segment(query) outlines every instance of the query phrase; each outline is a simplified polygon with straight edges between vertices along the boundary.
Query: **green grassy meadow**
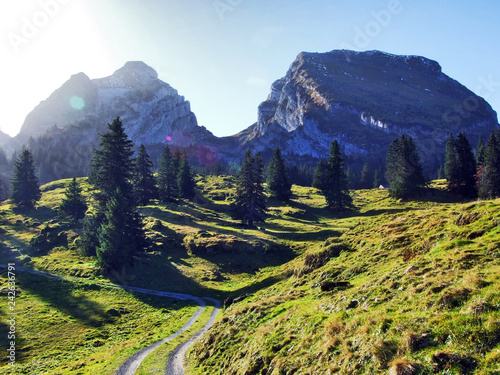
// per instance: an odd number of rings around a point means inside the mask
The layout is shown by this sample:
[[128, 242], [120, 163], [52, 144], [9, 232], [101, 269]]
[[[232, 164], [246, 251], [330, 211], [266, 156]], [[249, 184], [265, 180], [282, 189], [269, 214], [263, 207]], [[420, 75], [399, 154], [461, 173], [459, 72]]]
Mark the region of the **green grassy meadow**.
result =
[[[137, 255], [130, 266], [111, 274], [101, 274], [93, 258], [81, 256], [77, 239], [82, 228], [59, 222], [56, 211], [69, 180], [58, 181], [42, 186], [42, 198], [35, 210], [19, 210], [5, 201], [0, 207], [0, 261], [71, 277], [64, 281], [16, 271], [16, 340], [18, 373], [30, 374], [112, 374], [128, 356], [180, 329], [198, 307], [193, 303], [135, 293], [102, 285], [106, 282], [229, 300], [211, 331], [194, 345], [189, 355], [189, 374], [360, 374], [494, 374], [500, 372], [500, 260], [500, 200], [459, 203], [447, 193], [442, 180], [434, 182], [429, 194], [417, 201], [396, 201], [383, 189], [352, 191], [356, 210], [336, 214], [327, 210], [325, 201], [316, 189], [294, 186], [290, 204], [269, 200], [269, 219], [255, 227], [245, 227], [230, 218], [229, 206], [234, 193], [234, 177], [197, 177], [198, 193], [193, 202], [182, 201], [177, 204], [153, 204], [140, 208], [152, 246], [150, 251]], [[0, 347], [7, 346], [7, 271], [0, 268], [0, 316]], [[140, 373], [160, 373], [175, 342], [157, 349], [143, 364]], [[49, 251], [35, 252], [29, 245], [29, 240], [47, 226], [57, 235], [57, 241]], [[0, 359], [0, 373], [9, 373], [7, 358]], [[85, 179], [80, 179], [85, 192], [89, 190]], [[204, 324], [202, 318], [189, 332]]]

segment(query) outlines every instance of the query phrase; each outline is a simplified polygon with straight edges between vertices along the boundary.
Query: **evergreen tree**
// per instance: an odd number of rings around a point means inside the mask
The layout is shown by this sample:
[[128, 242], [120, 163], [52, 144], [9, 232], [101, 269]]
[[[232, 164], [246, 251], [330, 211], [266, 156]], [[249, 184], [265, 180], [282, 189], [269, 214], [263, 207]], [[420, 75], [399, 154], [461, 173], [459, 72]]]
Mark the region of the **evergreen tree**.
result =
[[367, 189], [371, 187], [373, 182], [373, 180], [368, 163], [364, 163], [361, 173], [360, 186], [361, 189]]
[[313, 181], [312, 186], [317, 189], [319, 190], [323, 190], [327, 185], [327, 174], [328, 176], [327, 167], [327, 163], [321, 159], [320, 159], [317, 166], [313, 177]]
[[447, 180], [450, 186], [450, 181], [456, 182], [459, 178], [459, 171], [460, 167], [459, 158], [456, 146], [456, 141], [451, 133], [446, 144], [445, 159], [445, 175]]
[[157, 195], [157, 190], [154, 176], [152, 170], [153, 164], [147, 151], [144, 145], [141, 145], [138, 151], [138, 155], [134, 163], [133, 180], [133, 184], [135, 199], [138, 204], [144, 206], [148, 204], [150, 200], [155, 198]]
[[497, 137], [493, 131], [486, 145], [484, 161], [481, 178], [479, 182], [479, 196], [484, 199], [491, 199], [500, 197], [500, 143]]
[[330, 153], [326, 167], [326, 176], [321, 190], [325, 198], [330, 209], [341, 210], [352, 207], [352, 198], [349, 194], [347, 176], [344, 169], [344, 160], [341, 154], [340, 147], [338, 141], [334, 140], [330, 147]]
[[135, 211], [130, 209], [129, 202], [118, 188], [106, 203], [105, 218], [98, 231], [99, 244], [96, 249], [98, 261], [102, 269], [106, 271], [112, 270], [116, 270], [127, 264], [132, 262], [133, 255], [146, 248], [146, 240], [140, 215]]
[[82, 190], [76, 178], [73, 178], [66, 189], [65, 196], [62, 201], [58, 209], [58, 214], [61, 219], [70, 219], [74, 223], [75, 223], [84, 218], [87, 209], [87, 205], [84, 197], [82, 194]]
[[483, 141], [482, 135], [479, 136], [478, 144], [476, 152], [476, 156], [477, 164], [480, 165], [484, 165], [485, 159], [485, 154], [486, 148]]
[[172, 202], [176, 200], [178, 196], [178, 191], [177, 174], [175, 158], [172, 155], [168, 146], [166, 146], [163, 151], [162, 155], [160, 159], [157, 178], [157, 182], [159, 194], [160, 201], [165, 202]]
[[181, 162], [183, 158], [184, 157], [182, 152], [178, 149], [180, 148], [176, 148], [176, 150], [174, 154], [173, 155], [173, 170], [176, 177], [179, 173], [180, 167]]
[[419, 156], [417, 152], [416, 146], [412, 138], [402, 135], [400, 139], [393, 140], [387, 152], [386, 167], [386, 178], [390, 185], [391, 193], [395, 198], [411, 198], [419, 195], [425, 182]]
[[32, 155], [28, 149], [24, 149], [19, 157], [14, 164], [14, 168], [12, 177], [10, 181], [11, 183], [10, 198], [15, 205], [22, 207], [32, 208], [37, 201], [41, 198], [41, 193], [38, 179], [35, 172], [35, 162]]
[[195, 187], [196, 185], [192, 175], [188, 160], [187, 151], [184, 149], [180, 163], [177, 179], [178, 188], [179, 196], [183, 198], [190, 199], [194, 198], [195, 194]]
[[475, 180], [476, 166], [475, 159], [469, 142], [464, 133], [460, 132], [456, 140], [455, 140], [451, 134], [446, 146], [445, 174], [448, 181], [448, 187], [451, 192], [470, 198], [474, 197], [476, 194], [475, 186], [476, 182]]
[[94, 214], [86, 215], [83, 220], [83, 225], [82, 234], [80, 238], [79, 246], [83, 255], [86, 256], [96, 256], [96, 250], [99, 245], [99, 238], [98, 233], [101, 226], [105, 221], [104, 210], [99, 210]]
[[84, 222], [82, 238], [82, 247], [85, 254], [90, 255], [96, 254], [101, 267], [105, 270], [116, 268], [127, 262], [131, 262], [133, 253], [146, 247], [145, 235], [139, 215], [135, 210], [135, 204], [132, 181], [134, 169], [133, 150], [133, 144], [126, 135], [121, 122], [118, 117], [108, 126], [109, 131], [101, 136], [100, 150], [94, 150], [94, 156], [92, 160], [92, 171], [89, 180], [97, 191], [94, 196], [96, 200], [95, 214], [87, 218]]
[[274, 151], [268, 167], [267, 187], [269, 192], [271, 196], [279, 200], [284, 201], [289, 201], [292, 195], [291, 190], [291, 185], [284, 159], [280, 148], [276, 147]]
[[247, 224], [251, 226], [256, 222], [260, 222], [265, 220], [266, 202], [263, 185], [263, 174], [264, 166], [260, 153], [254, 157], [250, 149], [245, 155], [240, 171], [238, 172], [236, 190], [235, 200], [231, 205], [233, 219], [241, 220], [243, 224]]
[[133, 164], [133, 142], [129, 140], [124, 130], [122, 123], [117, 116], [108, 127], [108, 132], [101, 135], [100, 145], [100, 149], [94, 151], [94, 156], [92, 160], [92, 169], [89, 177], [89, 181], [97, 191], [95, 197], [101, 207], [105, 206], [108, 199], [115, 193], [116, 189], [120, 189], [125, 199], [131, 203], [133, 200], [133, 195], [132, 176], [134, 167]]
[[477, 169], [475, 158], [470, 144], [464, 132], [460, 132], [456, 140], [456, 145], [460, 166], [458, 185], [458, 194], [471, 198], [476, 197], [477, 193], [475, 186], [476, 185], [475, 176]]

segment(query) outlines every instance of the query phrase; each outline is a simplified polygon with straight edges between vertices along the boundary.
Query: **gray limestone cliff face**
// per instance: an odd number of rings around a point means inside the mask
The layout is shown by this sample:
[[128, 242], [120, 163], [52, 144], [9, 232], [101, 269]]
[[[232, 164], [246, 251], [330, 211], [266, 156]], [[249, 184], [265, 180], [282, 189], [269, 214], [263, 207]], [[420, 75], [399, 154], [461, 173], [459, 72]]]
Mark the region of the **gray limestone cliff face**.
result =
[[[111, 76], [92, 80], [82, 73], [73, 76], [47, 99], [39, 104], [27, 117], [17, 138], [20, 141], [54, 132], [54, 128], [62, 129], [71, 128], [71, 133], [78, 133], [79, 124], [91, 124], [96, 129], [100, 131], [118, 115], [121, 119], [128, 135], [137, 144], [149, 144], [166, 143], [167, 139], [178, 147], [189, 147], [212, 138], [212, 134], [203, 127], [198, 126], [196, 118], [190, 107], [190, 103], [173, 88], [159, 79], [156, 71], [144, 63], [138, 62], [128, 62]], [[91, 136], [87, 138], [88, 143], [95, 142], [95, 137]]]
[[404, 133], [413, 137], [422, 145], [431, 146], [432, 151], [441, 151], [450, 132], [466, 131], [473, 145], [479, 135], [487, 136], [491, 130], [498, 126], [497, 115], [486, 101], [443, 73], [438, 62], [419, 56], [399, 56], [377, 51], [358, 52], [339, 50], [326, 53], [300, 53], [284, 77], [274, 82], [267, 100], [258, 106], [258, 121], [244, 142], [258, 149], [280, 145], [285, 153], [317, 158], [326, 156], [332, 139], [338, 139], [343, 144], [346, 154], [357, 154], [364, 155], [384, 152], [392, 139]]

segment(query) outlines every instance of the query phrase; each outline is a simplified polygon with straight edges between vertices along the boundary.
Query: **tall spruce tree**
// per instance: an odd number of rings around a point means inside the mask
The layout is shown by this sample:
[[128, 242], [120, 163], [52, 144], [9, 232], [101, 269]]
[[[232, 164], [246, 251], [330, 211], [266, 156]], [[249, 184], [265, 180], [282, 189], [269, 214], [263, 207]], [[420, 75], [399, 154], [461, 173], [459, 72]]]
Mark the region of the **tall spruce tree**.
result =
[[133, 163], [133, 142], [128, 137], [124, 130], [121, 120], [117, 116], [108, 127], [108, 132], [101, 135], [100, 148], [94, 151], [94, 156], [92, 160], [92, 169], [89, 178], [89, 182], [96, 188], [95, 197], [101, 206], [104, 207], [107, 201], [115, 192], [119, 188], [125, 199], [131, 202], [133, 201], [133, 192], [132, 179], [134, 166]]
[[73, 224], [84, 218], [87, 208], [87, 204], [85, 198], [82, 194], [82, 190], [76, 178], [73, 178], [66, 188], [65, 195], [58, 209], [58, 214], [60, 218], [64, 220], [69, 219]]
[[235, 200], [231, 205], [232, 213], [232, 218], [241, 220], [243, 224], [247, 224], [251, 226], [256, 222], [261, 222], [265, 220], [266, 202], [263, 185], [263, 172], [264, 166], [260, 152], [254, 157], [250, 149], [245, 154], [241, 169], [238, 171]]
[[341, 153], [339, 144], [337, 140], [334, 140], [330, 147], [330, 154], [326, 166], [326, 171], [324, 181], [321, 189], [324, 196], [330, 209], [341, 210], [352, 207], [352, 198], [349, 193], [348, 186], [348, 181], [346, 173], [344, 169], [344, 160]]
[[267, 186], [270, 196], [282, 201], [289, 201], [292, 195], [291, 190], [292, 185], [289, 178], [287, 171], [286, 165], [280, 148], [276, 147], [274, 151], [271, 159], [269, 163], [268, 169]]
[[145, 146], [141, 144], [138, 151], [138, 155], [134, 162], [133, 181], [133, 187], [135, 199], [138, 204], [143, 206], [148, 204], [150, 200], [155, 198], [157, 194], [156, 182], [153, 173], [153, 164], [147, 151]]
[[460, 167], [459, 158], [456, 146], [456, 141], [451, 133], [447, 141], [445, 153], [445, 175], [447, 180], [450, 186], [450, 181], [454, 182], [458, 180], [459, 176], [459, 171]]
[[41, 198], [41, 192], [38, 178], [36, 175], [36, 168], [34, 159], [29, 150], [25, 148], [14, 164], [14, 168], [12, 177], [10, 181], [11, 185], [10, 194], [10, 198], [14, 204], [20, 207], [33, 208], [35, 203]]
[[108, 199], [104, 213], [105, 219], [98, 230], [98, 234], [99, 244], [96, 250], [99, 264], [103, 270], [107, 271], [119, 269], [125, 265], [132, 263], [133, 255], [146, 248], [146, 239], [140, 215], [135, 211], [130, 209], [129, 203], [118, 187], [114, 194]]
[[159, 193], [159, 197], [160, 201], [165, 202], [173, 202], [177, 200], [178, 194], [178, 187], [177, 178], [178, 172], [176, 168], [176, 162], [174, 156], [170, 153], [170, 149], [167, 145], [164, 149], [160, 159], [158, 171], [157, 176], [157, 184]]
[[389, 148], [387, 153], [386, 164], [386, 179], [390, 185], [391, 195], [397, 198], [401, 198], [408, 199], [420, 195], [422, 188], [425, 184], [425, 180], [416, 146], [412, 138], [402, 135], [400, 139], [394, 139]]
[[486, 145], [484, 164], [481, 170], [479, 185], [479, 196], [484, 199], [491, 199], [500, 197], [500, 143], [497, 136], [494, 131], [493, 131]]
[[448, 182], [448, 189], [452, 192], [468, 198], [472, 198], [476, 196], [476, 191], [475, 187], [476, 183], [475, 177], [476, 171], [476, 164], [472, 149], [465, 133], [460, 132], [455, 140], [451, 134], [447, 143], [446, 150], [445, 171]]
[[178, 190], [180, 198], [193, 199], [196, 193], [195, 188], [196, 184], [193, 178], [190, 167], [188, 158], [187, 151], [184, 149], [180, 163], [177, 179]]
[[[133, 142], [128, 139], [120, 120], [118, 116], [108, 127], [108, 132], [101, 135], [100, 150], [94, 150], [91, 175], [89, 181], [93, 184], [96, 191], [94, 196], [97, 205], [94, 209], [95, 214], [84, 221], [82, 240], [83, 252], [90, 255], [95, 253], [103, 269], [108, 270], [119, 267], [125, 263], [131, 261], [133, 253], [142, 250], [146, 247], [144, 230], [139, 215], [135, 210], [136, 203], [134, 199], [132, 182], [134, 166], [133, 159]], [[122, 237], [115, 239], [114, 235]]]

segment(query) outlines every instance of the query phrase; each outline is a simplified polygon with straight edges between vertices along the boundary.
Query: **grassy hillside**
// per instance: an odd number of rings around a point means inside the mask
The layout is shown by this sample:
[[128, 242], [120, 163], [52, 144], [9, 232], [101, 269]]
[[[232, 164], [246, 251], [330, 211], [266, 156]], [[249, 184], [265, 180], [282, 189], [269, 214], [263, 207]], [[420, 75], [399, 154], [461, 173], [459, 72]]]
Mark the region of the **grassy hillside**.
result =
[[[387, 373], [391, 368], [395, 374], [430, 373], [496, 373], [500, 357], [499, 273], [500, 200], [457, 205], [436, 183], [433, 194], [418, 202], [401, 202], [390, 198], [386, 190], [363, 190], [352, 192], [357, 211], [336, 215], [326, 210], [324, 199], [315, 189], [293, 186], [294, 199], [287, 205], [270, 200], [269, 219], [258, 227], [243, 227], [229, 217], [229, 207], [233, 194], [234, 179], [230, 177], [204, 177], [198, 179], [199, 194], [194, 201], [175, 204], [153, 204], [140, 209], [144, 216], [148, 235], [154, 245], [150, 251], [136, 256], [132, 265], [108, 275], [101, 274], [93, 259], [80, 255], [78, 247], [79, 228], [60, 223], [55, 212], [69, 179], [44, 185], [41, 203], [35, 210], [19, 210], [5, 202], [0, 208], [0, 264], [10, 263], [73, 277], [69, 282], [16, 272], [19, 294], [16, 299], [18, 340], [18, 368], [20, 373], [75, 374], [110, 374], [133, 352], [165, 337], [183, 326], [196, 307], [189, 303], [135, 294], [124, 290], [106, 288], [98, 283], [108, 282], [238, 301], [228, 306], [212, 330], [192, 351], [190, 372], [195, 374], [226, 373], [242, 374], [331, 373]], [[6, 346], [7, 274], [0, 268], [0, 290], [5, 303], [1, 304], [0, 347]], [[47, 251], [37, 252], [29, 247], [29, 240], [48, 225], [55, 239]], [[142, 369], [143, 373], [160, 373], [170, 346], [159, 350], [146, 360]], [[0, 373], [9, 373], [6, 360], [1, 358]], [[394, 370], [410, 366], [416, 371]]]
[[311, 248], [303, 255], [281, 268], [289, 277], [269, 288], [264, 289], [227, 308], [222, 319], [191, 353], [192, 373], [205, 374], [228, 373], [235, 374], [372, 374], [379, 373], [402, 374], [496, 374], [500, 373], [500, 215], [500, 200], [462, 204], [445, 203], [439, 193], [428, 201], [408, 204], [392, 201], [379, 191], [357, 191], [357, 205], [364, 204], [355, 223], [339, 237], [333, 237]]

